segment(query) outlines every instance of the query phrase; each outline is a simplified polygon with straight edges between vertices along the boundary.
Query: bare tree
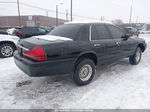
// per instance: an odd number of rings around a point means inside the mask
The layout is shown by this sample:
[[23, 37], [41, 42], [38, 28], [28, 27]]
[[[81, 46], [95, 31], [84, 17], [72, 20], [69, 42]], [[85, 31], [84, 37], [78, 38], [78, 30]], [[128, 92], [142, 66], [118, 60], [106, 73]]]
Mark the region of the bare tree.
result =
[[121, 19], [115, 19], [117, 20], [113, 20], [112, 23], [116, 25], [120, 25], [124, 23], [123, 22]]

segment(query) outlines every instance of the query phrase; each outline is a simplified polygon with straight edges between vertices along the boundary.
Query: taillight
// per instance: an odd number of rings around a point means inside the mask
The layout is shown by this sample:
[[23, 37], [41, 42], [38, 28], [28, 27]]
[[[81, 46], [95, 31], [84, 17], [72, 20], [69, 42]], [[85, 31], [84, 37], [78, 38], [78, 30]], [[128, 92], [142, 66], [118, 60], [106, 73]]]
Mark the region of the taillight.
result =
[[17, 34], [23, 34], [23, 32], [21, 31], [16, 31]]
[[47, 59], [45, 52], [41, 46], [35, 46], [33, 49], [29, 50], [23, 50], [23, 56], [27, 57], [28, 58], [32, 59], [36, 61], [43, 61]]
[[127, 31], [130, 32], [132, 32], [132, 30]]

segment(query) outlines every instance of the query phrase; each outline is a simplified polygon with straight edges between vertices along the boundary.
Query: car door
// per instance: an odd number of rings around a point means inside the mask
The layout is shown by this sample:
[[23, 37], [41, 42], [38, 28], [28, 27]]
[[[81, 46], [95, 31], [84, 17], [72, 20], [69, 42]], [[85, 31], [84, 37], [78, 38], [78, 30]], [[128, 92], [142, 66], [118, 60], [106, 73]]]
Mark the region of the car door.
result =
[[113, 50], [115, 46], [115, 42], [114, 41], [110, 36], [108, 31], [104, 24], [95, 24], [91, 26], [91, 42], [93, 49], [97, 54], [98, 59], [98, 63], [101, 64], [106, 63], [112, 61], [112, 58], [114, 54], [114, 51]]
[[34, 27], [28, 27], [28, 37], [33, 36], [37, 35], [36, 34], [36, 28]]
[[116, 46], [114, 50], [116, 55], [115, 57], [117, 58], [121, 58], [129, 56], [133, 51], [133, 50], [135, 46], [134, 47], [134, 42], [132, 38], [130, 38], [126, 40], [125, 40], [122, 38], [125, 34], [125, 32], [121, 29], [120, 28], [113, 25], [106, 25], [109, 30], [112, 37], [115, 42]]

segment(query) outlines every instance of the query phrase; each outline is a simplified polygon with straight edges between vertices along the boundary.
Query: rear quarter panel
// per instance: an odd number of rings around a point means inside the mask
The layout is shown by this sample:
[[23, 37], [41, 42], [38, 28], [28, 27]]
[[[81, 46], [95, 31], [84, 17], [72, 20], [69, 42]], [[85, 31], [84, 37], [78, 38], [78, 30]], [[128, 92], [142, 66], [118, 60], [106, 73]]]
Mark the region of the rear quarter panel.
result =
[[0, 42], [7, 41], [13, 42], [16, 46], [19, 39], [19, 37], [8, 35], [0, 35]]

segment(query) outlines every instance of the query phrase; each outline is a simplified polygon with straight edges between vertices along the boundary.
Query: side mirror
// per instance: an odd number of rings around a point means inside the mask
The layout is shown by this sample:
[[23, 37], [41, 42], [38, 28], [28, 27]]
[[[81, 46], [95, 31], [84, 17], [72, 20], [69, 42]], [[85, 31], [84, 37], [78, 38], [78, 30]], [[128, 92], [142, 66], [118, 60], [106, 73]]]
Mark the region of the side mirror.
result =
[[128, 40], [128, 38], [129, 38], [133, 35], [128, 34], [124, 34], [122, 37], [123, 42], [124, 41]]

